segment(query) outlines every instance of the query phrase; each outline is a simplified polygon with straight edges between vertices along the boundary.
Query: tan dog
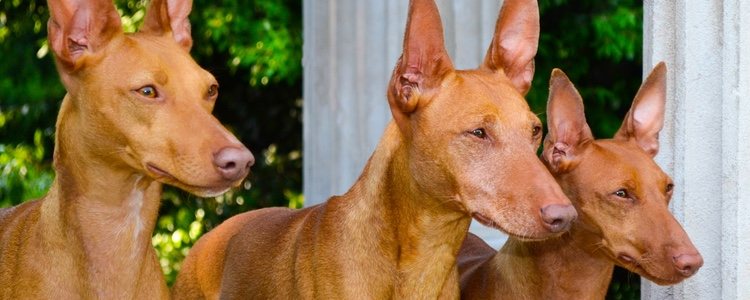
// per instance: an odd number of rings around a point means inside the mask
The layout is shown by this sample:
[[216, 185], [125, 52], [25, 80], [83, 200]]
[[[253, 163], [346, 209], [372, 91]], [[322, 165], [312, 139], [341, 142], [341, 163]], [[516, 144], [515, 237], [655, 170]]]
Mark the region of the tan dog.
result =
[[466, 234], [472, 215], [484, 223], [528, 239], [541, 239], [560, 234], [576, 216], [575, 211], [535, 154], [541, 138], [540, 122], [523, 99], [531, 81], [539, 31], [538, 8], [534, 0], [506, 0], [491, 47], [481, 69], [466, 71], [455, 70], [445, 50], [440, 16], [433, 0], [413, 0], [410, 5], [402, 57], [398, 62], [388, 89], [388, 99], [394, 119], [358, 180], [345, 195], [330, 198], [327, 203], [301, 210], [275, 208], [253, 211], [232, 218], [202, 238], [188, 254], [173, 290], [176, 299], [199, 298], [320, 299], [458, 298], [459, 294], [455, 257]]
[[642, 85], [622, 126], [613, 139], [595, 141], [585, 119], [582, 99], [573, 85], [561, 70], [553, 70], [547, 112], [549, 119], [549, 134], [545, 141], [543, 159], [579, 212], [580, 220], [574, 223], [569, 233], [557, 238], [536, 242], [525, 242], [511, 237], [498, 253], [473, 234], [467, 237], [458, 259], [461, 276], [462, 299], [604, 299], [615, 264], [624, 267], [659, 284], [675, 284], [694, 274], [702, 266], [703, 260], [685, 232], [668, 210], [673, 187], [672, 181], [652, 160], [658, 150], [658, 135], [663, 123], [666, 89], [666, 66], [661, 62]]
[[153, 0], [140, 33], [123, 34], [118, 13], [110, 0], [99, 1], [50, 0], [49, 43], [55, 54], [60, 77], [68, 93], [63, 101], [57, 122], [54, 163], [57, 176], [49, 192], [43, 199], [0, 211], [0, 299], [146, 299], [167, 298], [169, 294], [151, 240], [158, 212], [162, 183], [168, 183], [202, 196], [218, 195], [242, 181], [253, 162], [252, 154], [210, 114], [217, 96], [217, 84], [212, 75], [198, 66], [188, 53], [192, 42], [187, 18], [191, 8], [191, 1]]

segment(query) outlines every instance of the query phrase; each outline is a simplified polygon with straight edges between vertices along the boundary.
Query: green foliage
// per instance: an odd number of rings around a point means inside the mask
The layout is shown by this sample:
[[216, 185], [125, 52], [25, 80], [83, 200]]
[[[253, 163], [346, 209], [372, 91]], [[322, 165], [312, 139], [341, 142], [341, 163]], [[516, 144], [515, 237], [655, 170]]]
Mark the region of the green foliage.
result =
[[45, 151], [42, 145], [42, 133], [38, 129], [34, 134], [34, 145], [28, 145], [23, 144], [13, 145], [0, 144], [0, 173], [3, 175], [0, 178], [0, 207], [15, 205], [20, 204], [23, 199], [33, 199], [43, 196], [49, 188], [53, 175], [49, 164], [43, 162], [44, 155]]
[[[301, 0], [196, 0], [191, 18], [194, 42], [192, 53], [199, 63], [214, 74], [221, 85], [220, 96], [214, 114], [248, 146], [258, 158], [251, 177], [241, 188], [216, 198], [202, 199], [172, 188], [166, 188], [153, 242], [168, 280], [172, 282], [187, 251], [200, 236], [230, 216], [247, 210], [274, 205], [300, 207], [304, 199], [301, 193], [301, 59], [302, 55]], [[542, 31], [533, 87], [528, 97], [534, 111], [544, 113], [550, 72], [553, 67], [562, 68], [577, 85], [584, 99], [589, 123], [596, 136], [608, 137], [617, 129], [640, 83], [641, 73], [641, 2], [632, 0], [540, 0]], [[0, 117], [0, 208], [42, 196], [52, 182], [51, 164], [55, 118], [65, 92], [58, 79], [46, 42], [47, 10], [43, 0], [0, 0]], [[637, 299], [639, 278], [629, 273], [616, 273], [608, 299]], [[143, 19], [145, 0], [116, 0], [127, 32], [135, 31]]]
[[264, 85], [271, 83], [283, 81], [287, 83], [293, 83], [300, 77], [301, 69], [298, 65], [301, 61], [301, 51], [289, 50], [301, 46], [301, 37], [295, 34], [300, 33], [299, 28], [290, 28], [284, 24], [294, 24], [291, 19], [296, 16], [287, 7], [288, 3], [281, 1], [220, 1], [213, 6], [208, 6], [198, 12], [199, 18], [206, 21], [202, 25], [201, 31], [196, 33], [202, 35], [207, 41], [207, 46], [201, 49], [203, 55], [210, 55], [215, 52], [229, 53], [232, 57], [228, 65], [232, 72], [245, 72], [251, 86]]
[[52, 144], [51, 138], [53, 133], [55, 117], [58, 107], [56, 102], [49, 99], [60, 98], [65, 91], [58, 82], [53, 62], [46, 54], [46, 8], [42, 2], [10, 1], [0, 1], [0, 52], [3, 58], [0, 64], [0, 174], [0, 206], [16, 205], [26, 199], [43, 196], [50, 184], [53, 176], [50, 165], [51, 154]]
[[[214, 113], [256, 156], [257, 162], [253, 169], [254, 174], [243, 187], [217, 198], [201, 199], [170, 187], [165, 190], [153, 242], [168, 280], [172, 282], [187, 251], [200, 236], [227, 218], [240, 212], [267, 206], [283, 206], [300, 207], [303, 200], [301, 193], [301, 58], [302, 54], [301, 1], [283, 0], [232, 0], [218, 1], [196, 0], [191, 18], [194, 42], [192, 53], [198, 63], [213, 73], [221, 85], [220, 95]], [[43, 196], [54, 178], [51, 168], [55, 118], [65, 92], [59, 81], [46, 41], [46, 25], [48, 14], [44, 1], [0, 0], [0, 50], [3, 54], [0, 66], [0, 201], [0, 208]], [[126, 32], [134, 32], [144, 19], [146, 0], [117, 0]]]
[[614, 270], [612, 283], [611, 283], [605, 299], [612, 300], [633, 300], [640, 299], [640, 279], [637, 275], [619, 267]]
[[541, 24], [541, 33], [539, 49], [536, 59], [536, 72], [531, 91], [527, 98], [535, 112], [545, 112], [550, 72], [554, 68], [560, 68], [568, 75], [583, 97], [588, 122], [595, 136], [600, 137], [611, 137], [618, 128], [641, 82], [642, 74], [641, 60], [642, 22], [642, 2], [633, 0], [574, 1], [570, 0], [540, 0]]

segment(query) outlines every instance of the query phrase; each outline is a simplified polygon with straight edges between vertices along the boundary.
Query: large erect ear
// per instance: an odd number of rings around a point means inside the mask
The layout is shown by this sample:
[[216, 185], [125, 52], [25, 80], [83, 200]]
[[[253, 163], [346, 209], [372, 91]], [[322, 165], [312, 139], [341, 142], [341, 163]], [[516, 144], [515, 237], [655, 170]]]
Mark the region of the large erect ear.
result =
[[64, 72], [69, 72], [78, 67], [77, 63], [83, 55], [97, 52], [101, 49], [115, 36], [122, 33], [120, 17], [111, 0], [49, 0], [50, 19], [48, 23], [48, 36], [49, 44]]
[[554, 68], [550, 81], [550, 90], [547, 107], [547, 114], [548, 132], [544, 144], [543, 157], [554, 172], [563, 172], [575, 166], [584, 145], [594, 139], [585, 118], [584, 109], [582, 98], [573, 84], [563, 71]]
[[659, 133], [663, 126], [666, 100], [666, 76], [667, 70], [664, 62], [661, 62], [656, 65], [647, 78], [643, 83], [633, 101], [632, 105], [615, 137], [618, 139], [635, 139], [639, 146], [650, 155], [653, 157], [658, 153], [659, 146], [658, 137]]
[[482, 66], [496, 71], [502, 69], [519, 92], [524, 95], [529, 91], [534, 72], [534, 57], [537, 53], [540, 30], [539, 11], [537, 0], [505, 0], [501, 9], [496, 25], [494, 36]]
[[192, 0], [151, 0], [145, 19], [140, 31], [153, 34], [160, 35], [171, 33], [176, 42], [185, 49], [189, 51], [192, 45], [191, 28], [188, 17], [192, 8]]
[[403, 128], [406, 117], [416, 109], [419, 101], [419, 96], [438, 86], [445, 75], [454, 69], [444, 45], [443, 27], [437, 7], [433, 0], [410, 0], [409, 12], [404, 39], [403, 52], [394, 70], [388, 89], [389, 103], [396, 122]]

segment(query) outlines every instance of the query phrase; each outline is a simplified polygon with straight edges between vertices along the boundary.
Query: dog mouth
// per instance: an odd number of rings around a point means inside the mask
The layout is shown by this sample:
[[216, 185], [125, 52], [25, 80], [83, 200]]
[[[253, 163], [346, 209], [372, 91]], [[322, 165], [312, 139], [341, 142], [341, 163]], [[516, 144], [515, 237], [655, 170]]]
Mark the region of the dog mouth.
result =
[[643, 273], [647, 273], [646, 271], [638, 261], [638, 260], [632, 256], [624, 253], [622, 254], [617, 255], [616, 259], [618, 262], [632, 271], [640, 274]]
[[168, 172], [158, 167], [151, 163], [147, 163], [146, 166], [149, 171], [153, 173], [159, 177], [163, 177], [163, 178], [175, 181], [179, 181], [179, 180]]
[[504, 228], [499, 224], [488, 217], [480, 213], [476, 212], [471, 213], [472, 218], [485, 226], [496, 229], [518, 240], [531, 242], [536, 241], [541, 241], [546, 239], [522, 234], [515, 233]]
[[655, 275], [645, 268], [640, 260], [631, 255], [621, 253], [616, 256], [615, 260], [622, 266], [631, 271], [638, 274], [659, 285], [671, 285], [676, 284], [682, 281], [688, 277], [682, 275], [674, 276], [668, 278]]
[[194, 185], [186, 183], [178, 179], [175, 176], [151, 163], [146, 163], [146, 169], [153, 174], [156, 179], [162, 179], [165, 183], [174, 185], [180, 188], [184, 189], [201, 197], [213, 197], [218, 196], [224, 193], [229, 190], [231, 186], [227, 187], [225, 186], [217, 187]]

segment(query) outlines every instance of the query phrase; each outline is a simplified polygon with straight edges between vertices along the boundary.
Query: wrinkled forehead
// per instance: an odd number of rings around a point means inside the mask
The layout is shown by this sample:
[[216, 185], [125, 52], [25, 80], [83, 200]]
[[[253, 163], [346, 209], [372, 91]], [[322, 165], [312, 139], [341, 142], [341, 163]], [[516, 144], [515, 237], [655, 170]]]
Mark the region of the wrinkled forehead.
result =
[[610, 139], [596, 140], [583, 162], [589, 160], [597, 165], [590, 167], [598, 167], [605, 173], [610, 172], [614, 175], [637, 177], [642, 182], [648, 184], [660, 184], [670, 179], [669, 177], [654, 160], [633, 141], [629, 141]]
[[447, 76], [442, 83], [440, 91], [431, 102], [441, 106], [450, 106], [443, 111], [453, 115], [462, 115], [461, 111], [467, 114], [494, 114], [508, 122], [520, 121], [527, 122], [534, 114], [530, 111], [529, 106], [524, 98], [504, 76], [487, 71], [477, 70], [464, 71], [459, 69], [451, 76]]
[[[119, 64], [119, 66], [107, 66], [117, 69], [125, 68], [142, 70], [147, 72], [158, 73], [162, 76], [166, 76], [172, 78], [180, 78], [180, 80], [203, 79], [211, 76], [208, 72], [201, 68], [188, 53], [183, 49], [168, 35], [162, 36], [156, 36], [148, 34], [138, 33], [132, 33], [126, 35], [116, 43], [112, 43], [112, 48], [110, 48], [105, 59], [110, 64]], [[182, 78], [184, 77], [199, 77], [197, 78]]]

